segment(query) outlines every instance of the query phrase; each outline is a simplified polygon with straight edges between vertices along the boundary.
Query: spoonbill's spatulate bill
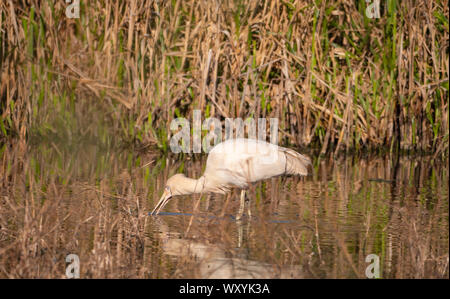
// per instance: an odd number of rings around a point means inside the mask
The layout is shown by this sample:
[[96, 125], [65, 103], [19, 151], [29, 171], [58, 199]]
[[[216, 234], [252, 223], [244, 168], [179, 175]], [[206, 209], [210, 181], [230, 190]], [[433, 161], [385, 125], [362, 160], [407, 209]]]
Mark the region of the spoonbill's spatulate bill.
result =
[[152, 212], [153, 215], [158, 214], [161, 210], [173, 196], [182, 195], [187, 195], [197, 193], [216, 193], [225, 194], [232, 188], [238, 188], [242, 189], [241, 196], [241, 206], [238, 216], [241, 217], [244, 207], [245, 191], [251, 183], [282, 175], [295, 175], [306, 176], [308, 173], [308, 166], [312, 164], [309, 158], [293, 150], [259, 140], [242, 138], [240, 139], [229, 139], [215, 146], [209, 153], [204, 174], [199, 179], [192, 179], [187, 177], [183, 174], [176, 174], [168, 179], [162, 196]]

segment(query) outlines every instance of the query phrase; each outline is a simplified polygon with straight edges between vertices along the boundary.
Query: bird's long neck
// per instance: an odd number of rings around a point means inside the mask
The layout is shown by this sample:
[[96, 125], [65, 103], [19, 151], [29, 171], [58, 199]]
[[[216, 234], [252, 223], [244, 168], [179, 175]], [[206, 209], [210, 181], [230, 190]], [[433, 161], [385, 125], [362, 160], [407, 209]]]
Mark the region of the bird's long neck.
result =
[[184, 177], [182, 182], [177, 187], [181, 195], [200, 193], [207, 192], [207, 187], [205, 183], [205, 178], [206, 177], [202, 176], [201, 177], [197, 179], [187, 178], [189, 177]]

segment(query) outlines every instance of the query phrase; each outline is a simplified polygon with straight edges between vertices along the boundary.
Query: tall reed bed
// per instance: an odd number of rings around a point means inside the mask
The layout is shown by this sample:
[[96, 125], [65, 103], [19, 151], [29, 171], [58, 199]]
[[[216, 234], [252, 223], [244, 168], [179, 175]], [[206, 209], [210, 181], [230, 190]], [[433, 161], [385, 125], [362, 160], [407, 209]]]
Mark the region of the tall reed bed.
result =
[[214, 116], [220, 118], [274, 117], [279, 119], [280, 143], [319, 148], [321, 152], [375, 148], [433, 151], [437, 155], [448, 155], [449, 10], [446, 1], [381, 0], [381, 18], [370, 18], [365, 14], [367, 4], [364, 0], [268, 1], [243, 0], [211, 1], [81, 1], [80, 18], [67, 18], [65, 1], [35, 1], [5, 0], [0, 3], [0, 135], [3, 140], [14, 137], [24, 143], [32, 136], [73, 140], [88, 136], [108, 142], [118, 140], [145, 146], [154, 144], [166, 151], [170, 120], [179, 117], [191, 118], [193, 109], [201, 109], [204, 117]]

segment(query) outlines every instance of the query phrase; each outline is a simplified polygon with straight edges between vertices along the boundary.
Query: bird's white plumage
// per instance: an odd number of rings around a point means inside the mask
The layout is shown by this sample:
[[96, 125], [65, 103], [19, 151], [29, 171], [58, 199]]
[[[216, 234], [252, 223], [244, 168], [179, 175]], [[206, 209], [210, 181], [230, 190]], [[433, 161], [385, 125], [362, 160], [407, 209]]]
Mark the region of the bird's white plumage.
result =
[[206, 168], [204, 173], [199, 179], [194, 179], [188, 178], [182, 174], [177, 174], [168, 179], [163, 195], [151, 214], [158, 213], [164, 207], [172, 196], [199, 193], [220, 193], [224, 194], [234, 187], [242, 188], [240, 215], [243, 209], [245, 191], [248, 187], [250, 183], [282, 175], [307, 175], [307, 168], [311, 163], [309, 158], [293, 150], [259, 140], [242, 138], [238, 139], [229, 139], [215, 146], [209, 153]]
[[215, 146], [210, 152], [207, 160], [207, 164], [204, 175], [207, 179], [209, 178], [222, 184], [242, 188], [247, 188], [249, 183], [281, 175], [285, 172], [286, 166], [286, 156], [280, 151], [278, 146], [260, 140], [246, 139], [230, 139]]

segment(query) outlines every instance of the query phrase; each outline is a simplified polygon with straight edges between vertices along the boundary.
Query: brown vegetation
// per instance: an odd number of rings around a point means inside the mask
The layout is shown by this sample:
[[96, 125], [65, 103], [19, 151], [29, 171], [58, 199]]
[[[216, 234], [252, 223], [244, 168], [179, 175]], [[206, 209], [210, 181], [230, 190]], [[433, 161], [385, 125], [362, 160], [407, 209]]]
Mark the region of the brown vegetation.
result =
[[[80, 256], [82, 277], [127, 277], [156, 278], [201, 277], [198, 258], [187, 255], [177, 258], [169, 257], [157, 226], [147, 214], [156, 203], [169, 172], [186, 170], [194, 178], [202, 172], [202, 165], [188, 158], [173, 162], [170, 155], [161, 157], [157, 151], [118, 150], [118, 145], [156, 146], [167, 153], [170, 121], [179, 116], [192, 119], [193, 109], [200, 109], [203, 117], [279, 118], [280, 144], [312, 148], [322, 153], [354, 150], [363, 153], [368, 149], [425, 151], [433, 155], [425, 158], [387, 157], [357, 161], [338, 155], [326, 160], [315, 159], [313, 176], [301, 181], [291, 178], [260, 183], [250, 189], [253, 210], [258, 218], [270, 220], [274, 212], [299, 220], [293, 225], [250, 221], [244, 231], [249, 237], [242, 241], [249, 250], [247, 257], [236, 256], [237, 239], [235, 222], [194, 222], [190, 235], [184, 235], [190, 217], [178, 217], [170, 224], [178, 247], [215, 248], [223, 256], [264, 271], [273, 266], [275, 278], [301, 266], [295, 277], [363, 277], [366, 254], [375, 253], [381, 256], [383, 277], [448, 277], [448, 167], [435, 158], [448, 158], [449, 9], [446, 1], [382, 0], [381, 19], [369, 19], [365, 14], [366, 1], [230, 1], [106, 1], [81, 1], [80, 18], [67, 18], [65, 1], [1, 0], [0, 5], [0, 277], [65, 277], [65, 257], [72, 252]], [[191, 212], [193, 198], [173, 200], [175, 210]], [[215, 215], [224, 198], [215, 198], [209, 210], [204, 207], [209, 200], [201, 200], [200, 209]]]
[[[43, 136], [59, 134], [66, 130], [97, 136], [103, 134], [76, 122], [95, 107], [102, 112], [92, 117], [105, 119], [110, 134], [121, 140], [143, 144], [157, 144], [165, 150], [170, 120], [179, 116], [191, 118], [192, 109], [201, 109], [204, 117], [277, 117], [280, 121], [281, 144], [291, 143], [300, 146], [318, 146], [322, 151], [365, 148], [416, 149], [444, 153], [448, 152], [448, 84], [449, 76], [448, 7], [446, 1], [381, 1], [381, 19], [370, 19], [365, 15], [365, 1], [135, 1], [109, 1], [81, 2], [80, 18], [69, 19], [65, 14], [67, 4], [60, 2], [7, 0], [0, 3], [1, 137], [16, 136], [22, 140], [36, 134]], [[62, 117], [66, 113], [75, 117]]]

